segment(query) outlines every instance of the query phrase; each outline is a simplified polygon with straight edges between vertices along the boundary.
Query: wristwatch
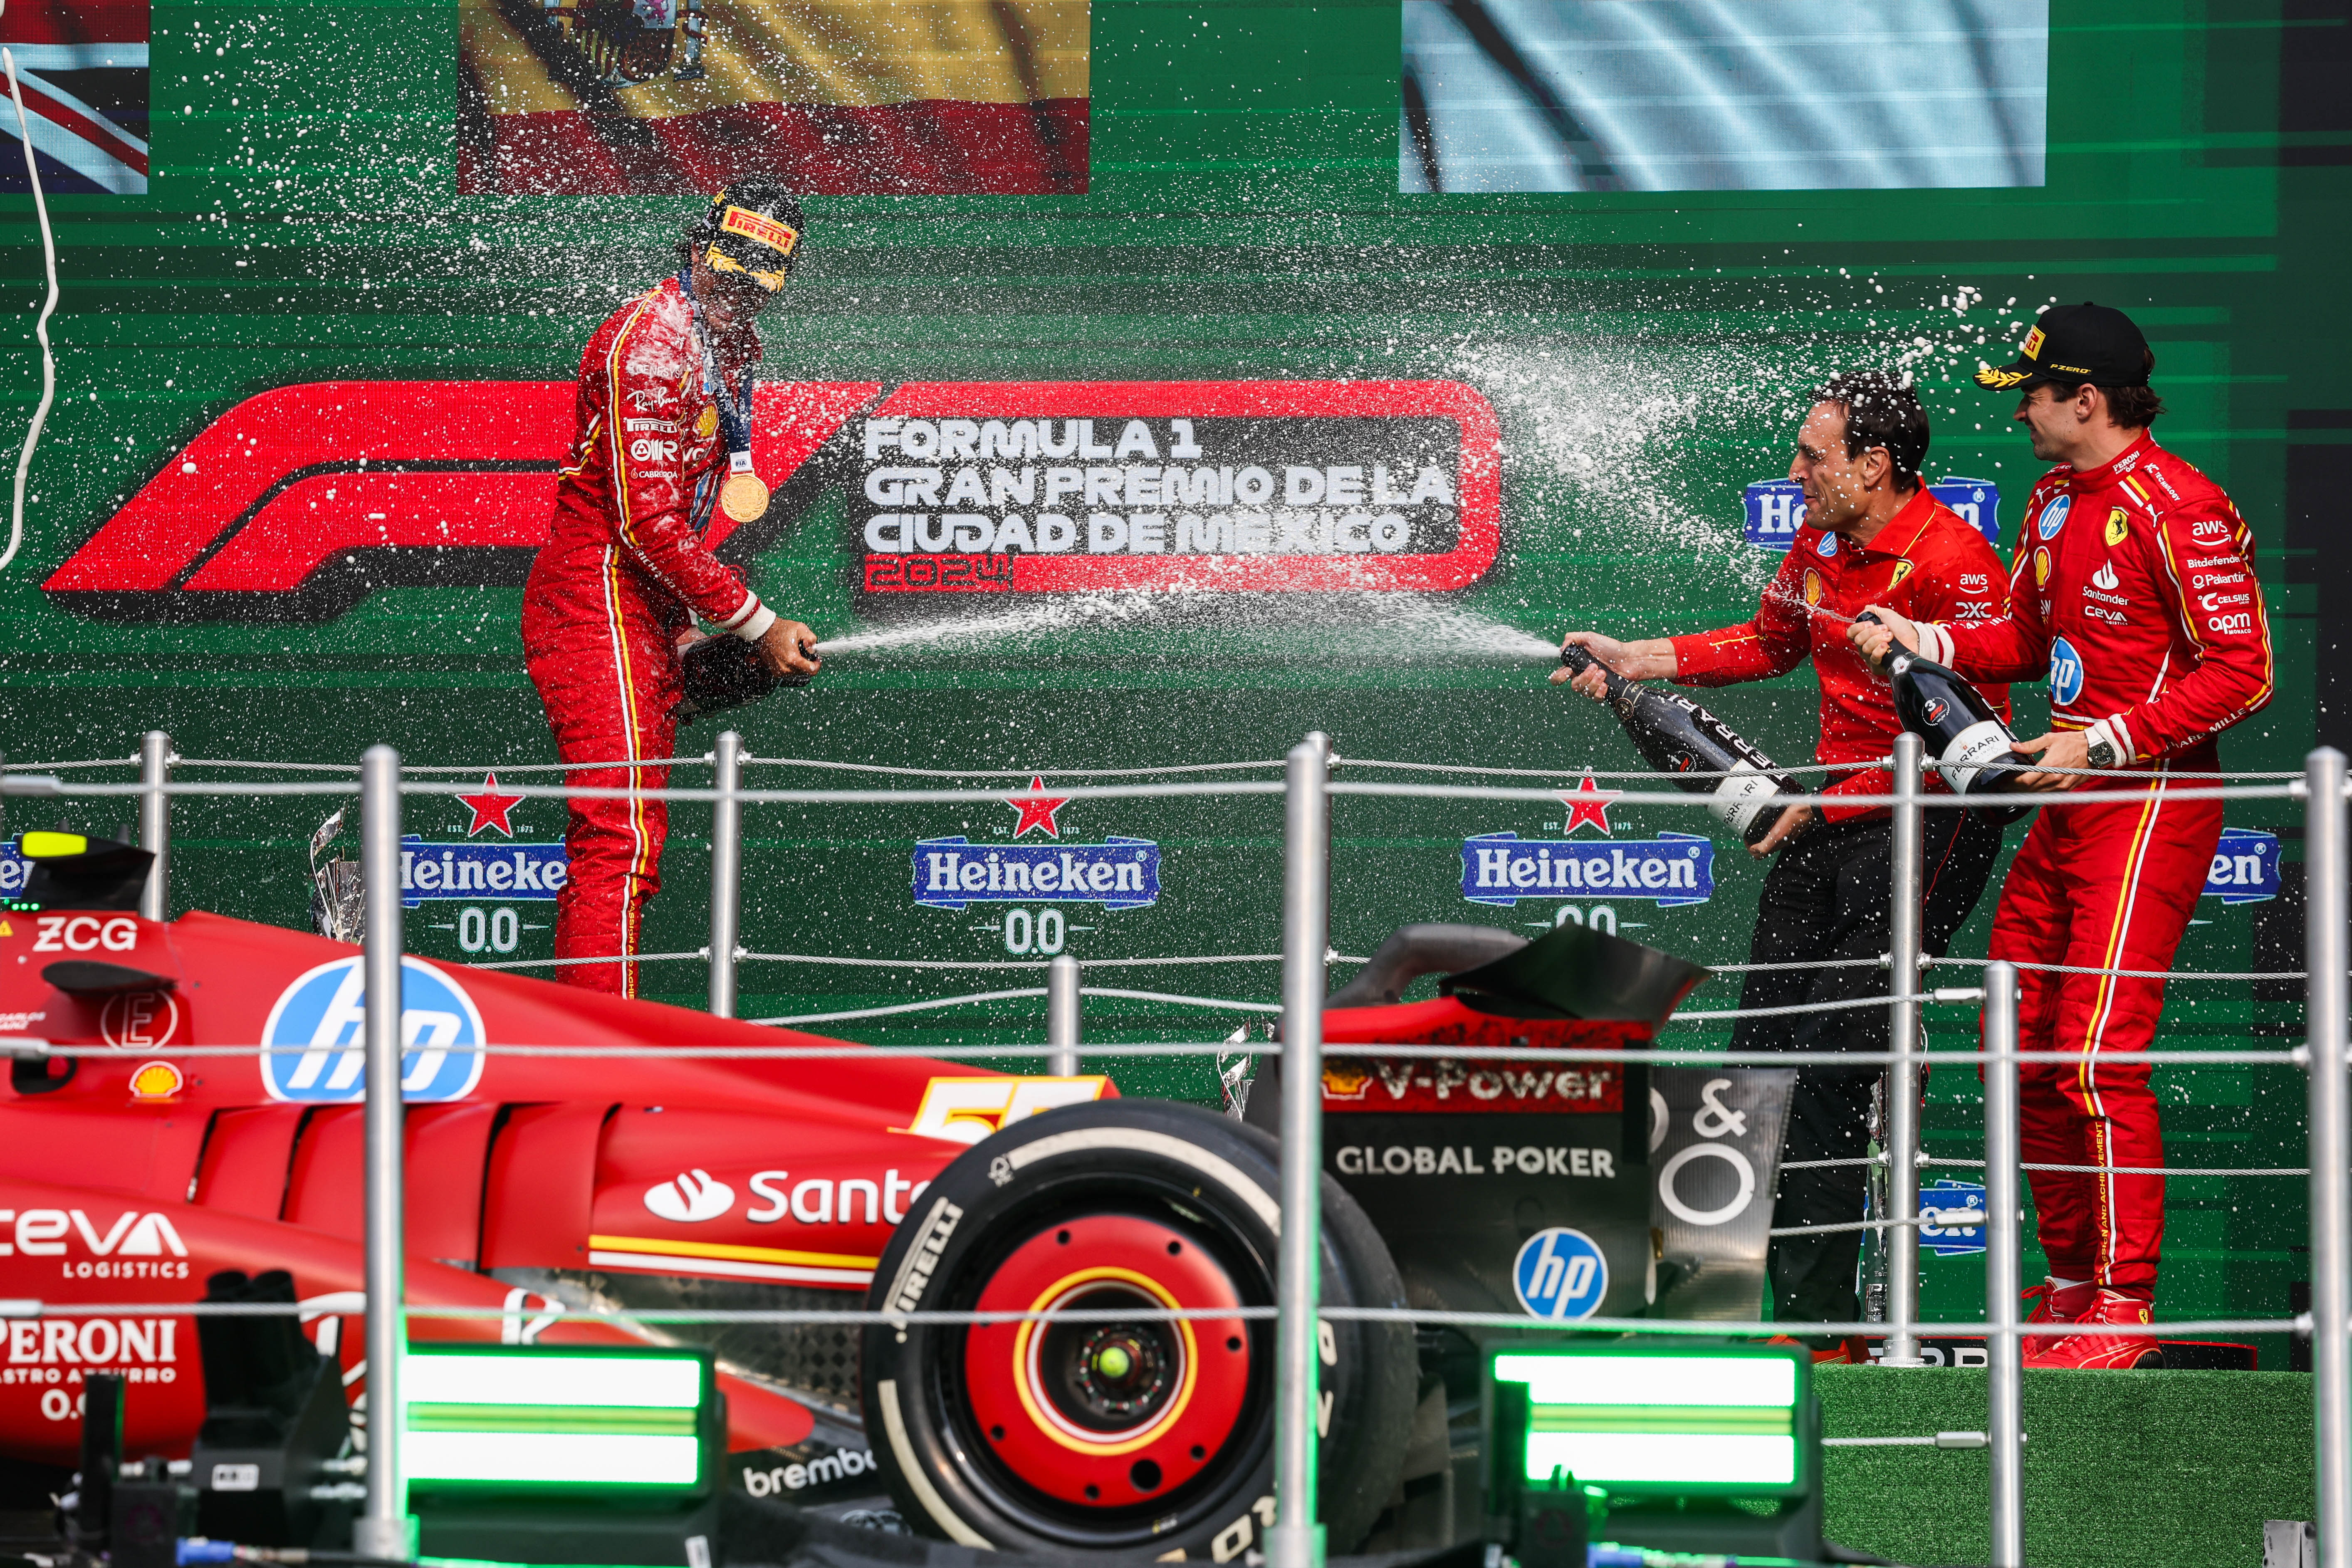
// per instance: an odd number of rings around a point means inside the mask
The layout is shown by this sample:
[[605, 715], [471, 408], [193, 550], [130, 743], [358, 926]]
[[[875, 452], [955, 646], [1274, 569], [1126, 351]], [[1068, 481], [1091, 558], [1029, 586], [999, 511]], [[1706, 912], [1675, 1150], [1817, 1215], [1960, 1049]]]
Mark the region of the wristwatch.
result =
[[2094, 731], [2087, 746], [2087, 764], [2092, 768], [2104, 770], [2116, 767], [2121, 760], [2114, 742], [2105, 733]]

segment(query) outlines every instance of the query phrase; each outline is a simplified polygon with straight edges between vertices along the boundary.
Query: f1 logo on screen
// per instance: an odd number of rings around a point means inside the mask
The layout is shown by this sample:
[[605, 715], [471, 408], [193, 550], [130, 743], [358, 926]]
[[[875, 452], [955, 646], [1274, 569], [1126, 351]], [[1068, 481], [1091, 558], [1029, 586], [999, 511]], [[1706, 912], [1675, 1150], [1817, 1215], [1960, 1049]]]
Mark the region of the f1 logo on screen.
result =
[[[1499, 549], [1499, 430], [1491, 405], [1459, 382], [768, 383], [756, 389], [751, 432], [753, 465], [774, 496], [767, 514], [741, 525], [719, 511], [703, 537], [726, 560], [745, 560], [836, 495], [863, 596], [1179, 587], [1234, 591], [1443, 591], [1467, 586], [1488, 572]], [[574, 389], [569, 382], [383, 382], [299, 383], [234, 405], [175, 455], [44, 583], [45, 592], [75, 612], [114, 618], [331, 619], [386, 585], [517, 585], [547, 537], [559, 468], [572, 437]]]

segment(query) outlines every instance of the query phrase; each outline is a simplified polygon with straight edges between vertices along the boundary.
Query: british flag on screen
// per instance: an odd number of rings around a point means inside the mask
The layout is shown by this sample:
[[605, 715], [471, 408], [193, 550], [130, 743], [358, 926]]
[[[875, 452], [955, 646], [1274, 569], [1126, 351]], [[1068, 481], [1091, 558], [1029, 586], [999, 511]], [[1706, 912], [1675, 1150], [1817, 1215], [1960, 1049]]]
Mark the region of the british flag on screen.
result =
[[[148, 0], [7, 0], [0, 17], [0, 39], [13, 53], [26, 118], [45, 192], [139, 195], [149, 189], [150, 9]], [[29, 190], [15, 106], [0, 97], [0, 192], [23, 193]]]

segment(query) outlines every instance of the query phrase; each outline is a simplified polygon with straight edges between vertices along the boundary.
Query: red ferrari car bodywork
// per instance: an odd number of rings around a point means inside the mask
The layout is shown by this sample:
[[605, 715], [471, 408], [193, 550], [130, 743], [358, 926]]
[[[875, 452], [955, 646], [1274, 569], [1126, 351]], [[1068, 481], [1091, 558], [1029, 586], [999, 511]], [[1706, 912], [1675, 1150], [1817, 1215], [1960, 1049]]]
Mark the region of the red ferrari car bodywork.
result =
[[[127, 1452], [184, 1455], [205, 1406], [194, 1319], [175, 1314], [219, 1270], [290, 1269], [315, 1340], [339, 1353], [358, 1397], [362, 1218], [357, 949], [294, 931], [194, 912], [168, 924], [96, 911], [0, 914], [0, 1036], [101, 1048], [98, 1056], [18, 1061], [0, 1109], [0, 1298], [111, 1306], [100, 1316], [20, 1318], [0, 1324], [0, 1454], [58, 1464], [74, 1458], [83, 1373], [102, 1369], [126, 1376]], [[490, 1270], [661, 1274], [835, 1289], [856, 1305], [893, 1226], [936, 1171], [999, 1125], [1045, 1109], [1117, 1092], [1103, 1077], [1028, 1078], [878, 1051], [834, 1059], [709, 1059], [690, 1047], [837, 1044], [816, 1037], [411, 957], [404, 976], [407, 1289], [412, 1303], [494, 1310], [496, 1316], [414, 1321], [415, 1338], [608, 1343], [631, 1337], [617, 1326], [567, 1318], [560, 1303], [493, 1277]], [[765, 1382], [726, 1376], [732, 1449], [788, 1448], [809, 1435], [812, 1411]], [[645, 1051], [608, 1057], [487, 1055], [461, 1048], [480, 1042]], [[160, 1054], [165, 1047], [236, 1047], [221, 1057]]]
[[[742, 1303], [744, 1286], [837, 1292], [840, 1307], [859, 1305], [893, 1231], [928, 1182], [971, 1145], [1032, 1113], [1117, 1094], [1107, 1077], [1011, 1076], [413, 957], [404, 960], [407, 1293], [412, 1304], [476, 1309], [482, 1316], [411, 1321], [415, 1339], [621, 1343], [632, 1330], [573, 1315], [541, 1286], [608, 1303], [649, 1298]], [[0, 912], [0, 1036], [91, 1052], [16, 1059], [0, 1109], [0, 1298], [105, 1307], [100, 1313], [11, 1316], [0, 1353], [0, 1456], [64, 1465], [75, 1457], [84, 1374], [105, 1370], [126, 1377], [126, 1453], [184, 1456], [205, 1413], [195, 1321], [183, 1312], [218, 1271], [289, 1270], [312, 1338], [341, 1359], [352, 1399], [362, 1398], [362, 1161], [360, 951], [304, 933], [194, 912], [161, 925], [119, 911]], [[1535, 1073], [1476, 1060], [1479, 1047], [1641, 1044], [1649, 1025], [1495, 1016], [1447, 998], [1327, 1012], [1328, 1038], [1465, 1047], [1463, 1061], [1333, 1059], [1323, 1087], [1330, 1111], [1494, 1112], [1617, 1113], [1622, 1068]], [[738, 1480], [759, 1496], [800, 1489], [799, 1474], [857, 1476], [854, 1416], [794, 1397], [795, 1384], [732, 1366], [721, 1352], [731, 1451], [747, 1457]], [[694, 1055], [698, 1047], [832, 1046], [843, 1058], [732, 1059]], [[613, 1055], [514, 1054], [527, 1047], [585, 1048]]]

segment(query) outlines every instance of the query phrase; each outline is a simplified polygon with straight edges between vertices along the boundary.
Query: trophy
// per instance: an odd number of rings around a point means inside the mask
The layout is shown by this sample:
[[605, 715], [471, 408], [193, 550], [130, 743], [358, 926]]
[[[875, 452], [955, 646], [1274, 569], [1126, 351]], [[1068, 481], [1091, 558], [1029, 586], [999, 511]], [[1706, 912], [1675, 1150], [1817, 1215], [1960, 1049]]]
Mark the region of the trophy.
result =
[[339, 808], [321, 824], [310, 841], [311, 920], [318, 933], [331, 940], [357, 945], [364, 940], [365, 922], [361, 868], [358, 861], [341, 855], [321, 861], [320, 855], [330, 848], [343, 826], [346, 808]]

